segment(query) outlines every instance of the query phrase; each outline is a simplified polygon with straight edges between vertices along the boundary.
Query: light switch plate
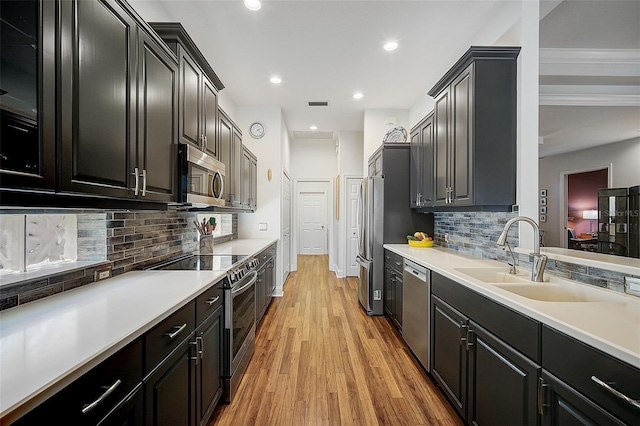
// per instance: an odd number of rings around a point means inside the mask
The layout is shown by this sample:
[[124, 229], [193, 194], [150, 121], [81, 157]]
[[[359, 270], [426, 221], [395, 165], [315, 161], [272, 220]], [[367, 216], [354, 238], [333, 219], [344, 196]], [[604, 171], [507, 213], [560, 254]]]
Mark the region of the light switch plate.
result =
[[259, 225], [258, 230], [261, 231], [267, 231], [268, 225], [267, 227], [267, 223], [259, 223]]

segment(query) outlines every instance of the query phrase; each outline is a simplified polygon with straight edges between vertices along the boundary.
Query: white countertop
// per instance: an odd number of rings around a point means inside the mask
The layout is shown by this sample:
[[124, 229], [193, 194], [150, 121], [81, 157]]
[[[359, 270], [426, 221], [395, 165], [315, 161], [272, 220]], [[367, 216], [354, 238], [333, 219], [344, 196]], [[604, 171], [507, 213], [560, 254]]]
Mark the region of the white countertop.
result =
[[406, 244], [384, 244], [385, 248], [455, 281], [491, 299], [571, 336], [640, 369], [640, 298], [611, 290], [596, 288], [587, 284], [575, 284], [586, 286], [591, 290], [603, 291], [611, 301], [604, 302], [551, 302], [535, 300], [523, 297], [488, 283], [483, 282], [457, 271], [456, 268], [469, 267], [488, 267], [505, 266], [505, 263], [464, 254], [440, 247], [428, 248], [419, 248], [411, 247]]
[[[137, 338], [182, 306], [199, 295], [225, 275], [225, 271], [134, 271], [100, 282], [78, 288], [0, 312], [0, 421], [13, 417], [44, 400]], [[214, 246], [214, 254], [256, 254], [277, 240], [270, 239], [236, 240]]]

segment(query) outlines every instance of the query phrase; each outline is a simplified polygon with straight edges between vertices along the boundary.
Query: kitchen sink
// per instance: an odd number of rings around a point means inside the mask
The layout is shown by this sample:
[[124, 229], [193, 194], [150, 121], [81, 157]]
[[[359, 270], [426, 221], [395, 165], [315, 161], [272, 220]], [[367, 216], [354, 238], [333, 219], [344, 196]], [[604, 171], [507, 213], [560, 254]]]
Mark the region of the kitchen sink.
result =
[[509, 267], [478, 267], [476, 268], [454, 268], [456, 271], [486, 283], [518, 283], [530, 281], [531, 272], [528, 269], [518, 268], [518, 274], [509, 274]]
[[537, 283], [529, 283], [517, 284], [513, 283], [508, 285], [500, 284], [495, 284], [495, 286], [529, 299], [550, 302], [598, 302], [603, 301], [602, 296], [588, 292], [582, 289], [566, 288], [557, 284]]

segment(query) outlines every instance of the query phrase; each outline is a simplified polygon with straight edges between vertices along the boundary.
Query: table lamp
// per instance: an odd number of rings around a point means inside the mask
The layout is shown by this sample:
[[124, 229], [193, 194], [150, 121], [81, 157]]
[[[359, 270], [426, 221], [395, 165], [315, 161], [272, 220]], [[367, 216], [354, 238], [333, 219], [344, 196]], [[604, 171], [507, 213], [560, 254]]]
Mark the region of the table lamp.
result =
[[598, 219], [598, 211], [596, 210], [584, 210], [582, 214], [583, 219], [587, 219], [590, 220], [590, 233], [593, 233], [593, 221], [597, 219]]

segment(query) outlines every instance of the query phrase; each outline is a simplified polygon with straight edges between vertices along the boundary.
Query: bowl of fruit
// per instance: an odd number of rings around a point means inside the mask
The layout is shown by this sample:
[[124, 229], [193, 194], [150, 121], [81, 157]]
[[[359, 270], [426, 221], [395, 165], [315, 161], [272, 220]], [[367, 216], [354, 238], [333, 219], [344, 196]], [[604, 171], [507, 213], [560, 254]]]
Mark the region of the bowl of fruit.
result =
[[415, 247], [433, 247], [434, 243], [433, 238], [427, 234], [423, 232], [418, 231], [411, 235], [407, 235], [408, 245]]

